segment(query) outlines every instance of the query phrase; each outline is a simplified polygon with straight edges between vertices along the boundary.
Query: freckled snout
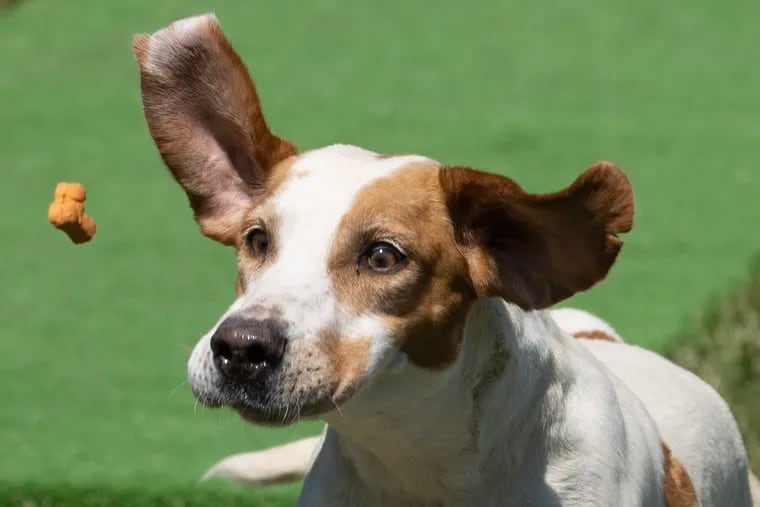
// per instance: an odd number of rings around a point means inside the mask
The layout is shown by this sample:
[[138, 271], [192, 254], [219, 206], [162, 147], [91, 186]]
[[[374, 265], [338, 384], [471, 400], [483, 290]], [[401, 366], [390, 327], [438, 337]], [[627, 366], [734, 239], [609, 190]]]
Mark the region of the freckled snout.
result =
[[287, 343], [284, 334], [283, 326], [273, 319], [262, 320], [231, 317], [220, 324], [210, 340], [210, 346], [213, 356], [213, 360], [221, 374], [229, 380], [243, 383], [252, 381], [269, 371], [276, 369], [281, 362]]

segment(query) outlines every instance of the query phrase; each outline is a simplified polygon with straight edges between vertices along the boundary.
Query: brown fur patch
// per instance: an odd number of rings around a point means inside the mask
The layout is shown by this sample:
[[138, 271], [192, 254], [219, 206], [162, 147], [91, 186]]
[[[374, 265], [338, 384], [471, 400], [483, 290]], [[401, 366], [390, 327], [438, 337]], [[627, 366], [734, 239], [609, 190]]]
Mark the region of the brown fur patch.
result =
[[[357, 195], [350, 211], [339, 224], [328, 263], [329, 274], [343, 307], [356, 314], [372, 314], [381, 316], [412, 363], [425, 368], [443, 368], [457, 359], [466, 313], [475, 296], [466, 261], [457, 248], [438, 180], [438, 165], [434, 163], [415, 163], [395, 172], [392, 178], [382, 178], [370, 184]], [[401, 248], [407, 257], [405, 266], [390, 273], [376, 273], [357, 264], [357, 259], [373, 242], [389, 240]]]
[[577, 331], [571, 334], [576, 338], [583, 339], [606, 341], [620, 343], [620, 340], [606, 332], [602, 330], [580, 330], [582, 331]]
[[697, 504], [697, 496], [687, 470], [672, 454], [668, 446], [663, 442], [662, 447], [664, 458], [664, 487], [666, 503], [667, 507], [691, 507]]
[[631, 185], [621, 170], [610, 162], [599, 162], [586, 171], [564, 190], [550, 194], [528, 194], [516, 183], [508, 178], [463, 167], [443, 167], [440, 172], [440, 180], [456, 230], [457, 239], [470, 260], [472, 277], [481, 296], [498, 296], [528, 309], [545, 308], [592, 286], [606, 276], [623, 244], [617, 234], [627, 232], [632, 228], [634, 206]]
[[293, 177], [292, 168], [297, 159], [297, 156], [290, 156], [274, 166], [271, 172], [267, 177], [264, 191], [260, 199], [254, 206], [260, 202], [263, 202], [274, 195]]
[[345, 338], [329, 332], [319, 338], [319, 348], [329, 359], [332, 370], [331, 378], [335, 380], [336, 385], [332, 387], [332, 402], [338, 405], [352, 396], [360, 386], [364, 378], [371, 354], [371, 340], [364, 338]]
[[272, 133], [266, 124], [255, 87], [244, 64], [222, 32], [215, 19], [208, 18], [199, 22], [192, 32], [170, 26], [152, 36], [138, 34], [134, 39], [133, 48], [139, 67], [144, 112], [150, 132], [163, 159], [175, 178], [184, 189], [204, 234], [224, 244], [234, 244], [237, 239], [238, 226], [246, 210], [257, 194], [264, 189], [264, 182], [275, 165], [298, 151], [294, 145]]

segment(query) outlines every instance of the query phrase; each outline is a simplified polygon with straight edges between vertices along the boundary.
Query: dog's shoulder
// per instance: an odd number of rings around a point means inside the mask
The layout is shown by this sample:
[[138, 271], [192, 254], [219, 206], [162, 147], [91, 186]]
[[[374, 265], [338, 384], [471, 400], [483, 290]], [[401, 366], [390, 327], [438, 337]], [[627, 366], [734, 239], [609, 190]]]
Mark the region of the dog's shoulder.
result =
[[[568, 378], [562, 379], [563, 385], [561, 397], [563, 404], [558, 426], [560, 434], [553, 437], [555, 448], [548, 454], [554, 458], [547, 467], [545, 479], [562, 498], [573, 498], [580, 489], [585, 489], [581, 504], [593, 498], [601, 505], [658, 505], [663, 494], [664, 479], [662, 445], [658, 429], [643, 403], [602, 363], [582, 345], [585, 341], [594, 342], [599, 340], [579, 340], [570, 338], [563, 343], [562, 353], [567, 365], [563, 370]], [[610, 346], [626, 346], [621, 343], [602, 341]]]
[[[570, 333], [575, 330], [600, 331], [600, 321], [586, 312], [533, 313], [520, 324], [520, 333], [506, 342], [511, 358], [495, 388], [491, 390], [481, 422], [481, 439], [500, 453], [511, 454], [509, 459], [492, 460], [490, 454], [485, 453], [484, 479], [495, 500], [505, 497], [510, 505], [637, 505], [643, 496], [648, 500], [642, 505], [660, 505], [663, 495], [663, 460], [662, 447], [657, 428], [641, 402], [581, 342], [600, 340], [579, 340]], [[505, 430], [505, 408], [503, 400], [507, 400], [512, 419], [521, 418], [522, 422]], [[509, 471], [488, 467], [496, 463], [521, 463]], [[608, 327], [606, 333], [611, 334], [615, 331]], [[611, 345], [623, 345], [606, 341]]]

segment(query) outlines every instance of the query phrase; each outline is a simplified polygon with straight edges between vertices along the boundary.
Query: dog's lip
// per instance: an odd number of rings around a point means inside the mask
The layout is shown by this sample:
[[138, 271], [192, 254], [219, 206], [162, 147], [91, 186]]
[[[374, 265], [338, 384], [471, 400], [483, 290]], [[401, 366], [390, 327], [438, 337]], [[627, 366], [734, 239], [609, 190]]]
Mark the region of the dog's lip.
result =
[[288, 406], [269, 407], [265, 406], [255, 406], [244, 402], [228, 404], [245, 420], [253, 424], [276, 426], [286, 426], [294, 424], [302, 420], [310, 420], [315, 419], [335, 411], [340, 412], [342, 405], [353, 397], [363, 384], [358, 383], [348, 388], [339, 387], [329, 395], [324, 393], [316, 399], [304, 404], [292, 404]]
[[340, 407], [351, 397], [347, 396], [335, 400], [332, 396], [323, 396], [306, 404], [273, 407], [269, 406], [256, 406], [245, 403], [234, 403], [227, 405], [234, 410], [246, 421], [253, 424], [281, 427], [291, 425], [304, 420], [313, 420], [335, 411], [340, 411]]
[[224, 404], [217, 400], [209, 398], [197, 398], [200, 404], [208, 408], [220, 408], [224, 406]]
[[283, 415], [278, 417], [280, 411], [264, 410], [251, 407], [250, 406], [231, 406], [246, 422], [259, 425], [276, 426], [286, 426], [297, 422], [295, 413], [292, 415]]
[[254, 401], [239, 390], [235, 392], [221, 390], [216, 393], [193, 389], [192, 390], [198, 402], [207, 407], [214, 408], [227, 407], [233, 409], [246, 421], [253, 424], [277, 427], [289, 426], [303, 420], [312, 420], [335, 411], [340, 411], [340, 407], [351, 398], [358, 391], [361, 384], [356, 384], [347, 389], [340, 386], [329, 395], [325, 391], [304, 403], [297, 400], [287, 404], [274, 404], [258, 403]]
[[335, 407], [331, 404], [329, 405], [320, 402], [309, 406], [295, 407], [277, 407], [275, 410], [270, 407], [255, 407], [244, 404], [229, 405], [234, 410], [246, 421], [253, 424], [272, 426], [288, 426], [303, 420], [309, 420], [328, 412], [330, 407]]
[[217, 397], [213, 396], [208, 393], [204, 391], [198, 390], [191, 385], [191, 391], [194, 396], [199, 403], [205, 407], [210, 408], [220, 408], [226, 405], [225, 403]]

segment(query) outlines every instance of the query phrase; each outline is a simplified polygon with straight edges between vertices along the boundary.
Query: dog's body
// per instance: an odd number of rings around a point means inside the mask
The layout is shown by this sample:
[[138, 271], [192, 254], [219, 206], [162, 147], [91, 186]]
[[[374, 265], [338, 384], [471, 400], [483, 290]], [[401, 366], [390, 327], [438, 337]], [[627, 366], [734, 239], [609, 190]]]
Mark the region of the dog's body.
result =
[[580, 314], [550, 313], [544, 309], [604, 279], [622, 245], [617, 235], [632, 228], [633, 196], [625, 175], [611, 163], [596, 163], [563, 192], [532, 196], [509, 179], [461, 167], [450, 167], [421, 156], [384, 156], [356, 147], [337, 145], [303, 153], [268, 130], [250, 77], [212, 16], [188, 19], [135, 41], [147, 123], [165, 161], [186, 192], [205, 235], [238, 249], [241, 295], [196, 347], [189, 363], [190, 384], [198, 400], [210, 406], [233, 406], [245, 419], [261, 424], [290, 424], [304, 417], [323, 419], [328, 425], [298, 502], [304, 506], [504, 505], [751, 506], [745, 450], [733, 418], [721, 398], [703, 382], [653, 353], [623, 343], [611, 329], [584, 330]]

